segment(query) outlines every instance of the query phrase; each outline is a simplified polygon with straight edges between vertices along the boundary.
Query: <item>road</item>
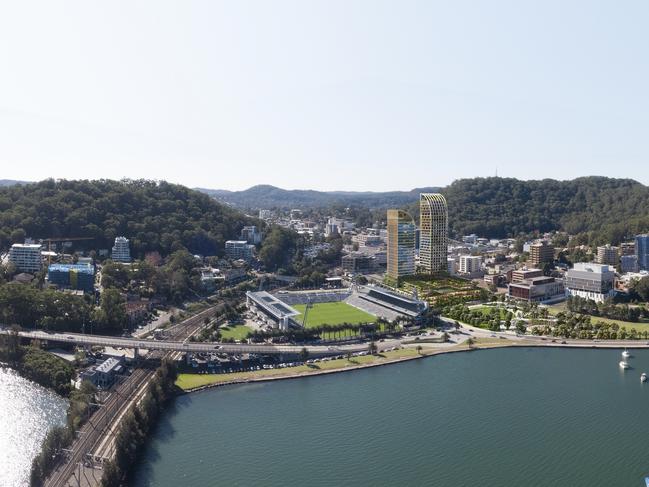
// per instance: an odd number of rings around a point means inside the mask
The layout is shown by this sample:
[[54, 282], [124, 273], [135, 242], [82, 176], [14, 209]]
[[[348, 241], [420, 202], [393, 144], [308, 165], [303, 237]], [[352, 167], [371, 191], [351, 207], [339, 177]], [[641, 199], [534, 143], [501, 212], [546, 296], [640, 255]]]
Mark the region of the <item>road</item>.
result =
[[[108, 346], [116, 348], [128, 348], [152, 351], [172, 351], [197, 353], [202, 352], [213, 352], [217, 350], [221, 353], [234, 354], [248, 353], [265, 354], [298, 354], [304, 347], [313, 355], [335, 355], [341, 352], [367, 350], [367, 344], [346, 345], [337, 347], [321, 345], [286, 345], [264, 344], [236, 344], [217, 342], [191, 342], [183, 340], [148, 340], [132, 338], [70, 333], [49, 333], [41, 331], [21, 331], [19, 336], [29, 339], [36, 339], [82, 346]], [[10, 330], [2, 329], [0, 334], [10, 334]], [[179, 323], [178, 327], [188, 326]]]

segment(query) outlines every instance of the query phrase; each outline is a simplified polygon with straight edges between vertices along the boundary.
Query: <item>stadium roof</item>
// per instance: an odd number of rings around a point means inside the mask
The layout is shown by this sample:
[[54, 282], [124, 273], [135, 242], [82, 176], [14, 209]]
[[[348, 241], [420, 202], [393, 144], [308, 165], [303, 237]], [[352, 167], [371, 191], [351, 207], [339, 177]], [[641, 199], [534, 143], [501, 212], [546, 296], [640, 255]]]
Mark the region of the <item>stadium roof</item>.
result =
[[246, 295], [260, 307], [278, 319], [295, 316], [300, 314], [299, 312], [276, 297], [265, 291], [261, 291], [257, 292], [247, 292]]

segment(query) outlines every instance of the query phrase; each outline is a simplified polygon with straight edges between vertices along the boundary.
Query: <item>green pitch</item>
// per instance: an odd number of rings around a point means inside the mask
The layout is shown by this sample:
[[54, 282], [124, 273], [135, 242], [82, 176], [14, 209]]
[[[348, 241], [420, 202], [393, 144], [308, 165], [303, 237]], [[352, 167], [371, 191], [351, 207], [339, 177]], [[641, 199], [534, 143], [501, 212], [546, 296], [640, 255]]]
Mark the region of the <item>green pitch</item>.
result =
[[[314, 327], [324, 325], [336, 325], [344, 323], [358, 324], [361, 323], [370, 323], [376, 321], [376, 316], [363, 311], [356, 308], [343, 302], [330, 302], [328, 303], [316, 303], [310, 308], [308, 313], [306, 327]], [[297, 322], [301, 324], [306, 305], [302, 304], [291, 306], [302, 314], [294, 317]]]

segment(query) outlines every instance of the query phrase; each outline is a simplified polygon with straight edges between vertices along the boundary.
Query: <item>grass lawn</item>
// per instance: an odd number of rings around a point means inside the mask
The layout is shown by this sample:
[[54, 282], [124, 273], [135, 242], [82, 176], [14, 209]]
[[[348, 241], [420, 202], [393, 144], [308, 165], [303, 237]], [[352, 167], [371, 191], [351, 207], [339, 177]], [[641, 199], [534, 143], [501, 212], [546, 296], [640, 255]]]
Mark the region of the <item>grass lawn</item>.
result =
[[[307, 328], [325, 325], [338, 325], [346, 322], [351, 324], [370, 323], [376, 321], [376, 316], [363, 311], [356, 308], [343, 302], [331, 302], [329, 303], [319, 303], [313, 304], [313, 307], [309, 309], [306, 325]], [[302, 323], [302, 317], [306, 309], [306, 305], [302, 304], [292, 306], [302, 314], [295, 317], [296, 321]]]
[[[483, 315], [487, 316], [491, 316], [491, 312], [496, 307], [492, 306], [488, 306], [485, 305], [476, 307], [470, 309], [481, 312]], [[500, 319], [505, 319], [508, 310], [502, 307], [499, 307], [499, 313]]]
[[[289, 368], [219, 374], [179, 374], [176, 385], [184, 390], [191, 389], [202, 386], [227, 382], [234, 380], [245, 380], [301, 374], [307, 375], [326, 370], [353, 368], [360, 365], [385, 362], [391, 360], [414, 357], [419, 354], [415, 347], [410, 347], [388, 352], [383, 352], [375, 356], [369, 355], [365, 356], [351, 357], [349, 361], [346, 358]], [[479, 338], [474, 340], [476, 348], [484, 348], [512, 346], [512, 342], [505, 339]], [[423, 344], [421, 355], [425, 356], [431, 353], [437, 352], [440, 348], [428, 348], [427, 344]], [[452, 347], [447, 350], [465, 350], [469, 348], [465, 342]]]
[[[316, 364], [279, 369], [273, 369], [245, 372], [240, 372], [221, 374], [179, 374], [176, 385], [185, 390], [205, 385], [226, 382], [235, 380], [292, 375], [302, 373], [306, 374], [326, 370], [350, 368], [358, 365], [365, 364], [416, 356], [417, 352], [415, 348], [406, 348], [389, 352], [383, 352], [375, 356], [368, 355], [364, 356], [352, 357], [348, 362], [347, 358], [315, 363]], [[422, 355], [426, 355], [426, 349], [424, 348]]]
[[222, 326], [219, 328], [222, 338], [232, 338], [236, 340], [240, 340], [246, 338], [248, 334], [252, 329], [244, 325], [230, 325], [228, 326]]
[[[625, 327], [628, 332], [633, 328], [640, 332], [645, 331], [645, 330], [649, 331], [649, 322], [631, 322], [607, 318], [603, 317], [591, 316], [591, 324], [599, 321], [610, 324], [617, 323], [621, 327]], [[567, 312], [566, 301], [561, 303], [555, 304], [548, 307], [552, 315], [556, 315], [560, 312]]]

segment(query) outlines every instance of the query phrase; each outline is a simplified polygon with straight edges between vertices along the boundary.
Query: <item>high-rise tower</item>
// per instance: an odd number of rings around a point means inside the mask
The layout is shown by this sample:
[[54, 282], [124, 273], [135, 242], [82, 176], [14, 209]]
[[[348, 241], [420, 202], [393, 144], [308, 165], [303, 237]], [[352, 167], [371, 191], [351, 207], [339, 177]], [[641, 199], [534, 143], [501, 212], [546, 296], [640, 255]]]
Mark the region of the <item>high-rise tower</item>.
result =
[[443, 195], [436, 193], [422, 193], [420, 196], [420, 263], [426, 272], [430, 273], [447, 272], [448, 224], [448, 212], [446, 200]]
[[387, 257], [387, 273], [389, 277], [396, 279], [405, 276], [411, 275], [415, 273], [415, 243], [416, 227], [413, 219], [409, 214], [402, 210], [390, 209], [387, 213], [387, 230], [388, 234]]

